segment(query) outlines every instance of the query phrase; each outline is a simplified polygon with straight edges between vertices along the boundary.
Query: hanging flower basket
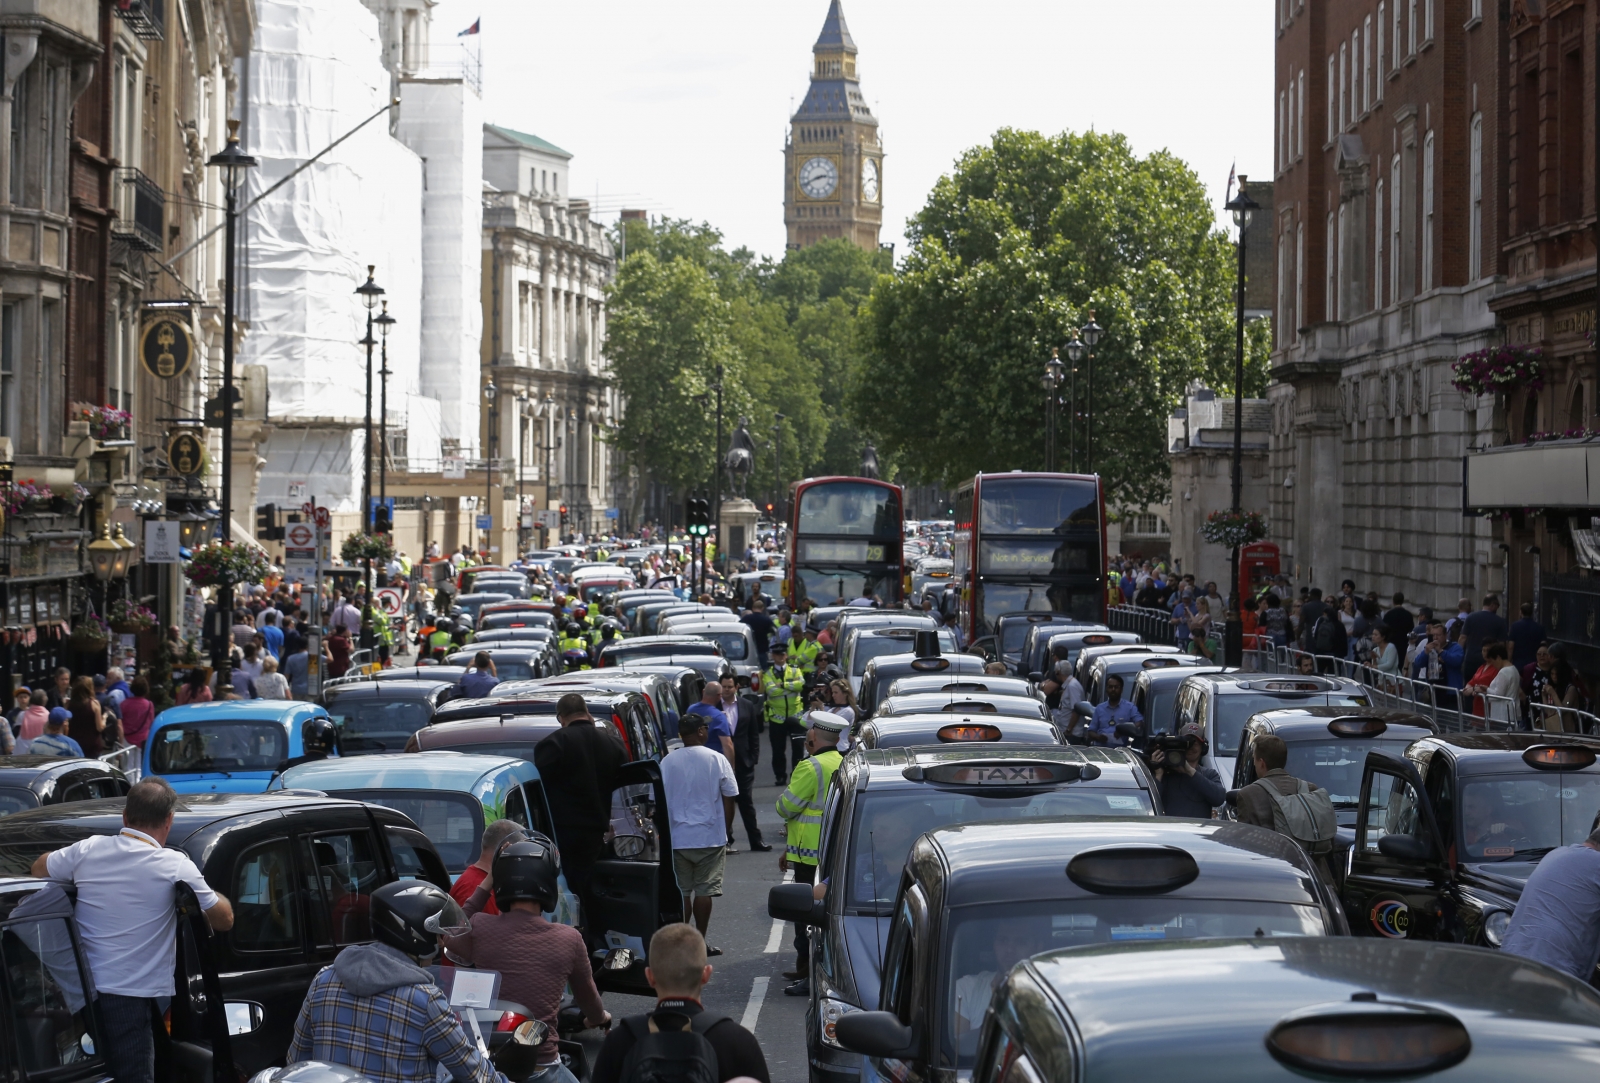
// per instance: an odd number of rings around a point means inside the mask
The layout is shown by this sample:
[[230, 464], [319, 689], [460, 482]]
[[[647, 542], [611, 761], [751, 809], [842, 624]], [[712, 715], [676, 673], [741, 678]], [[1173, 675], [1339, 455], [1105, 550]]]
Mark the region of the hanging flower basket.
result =
[[1543, 353], [1541, 348], [1508, 344], [1463, 355], [1452, 365], [1452, 384], [1457, 390], [1474, 395], [1504, 393], [1520, 386], [1536, 394], [1544, 385], [1542, 365]]
[[67, 642], [73, 649], [83, 653], [93, 653], [105, 650], [110, 642], [111, 630], [97, 614], [90, 612], [75, 625]]
[[97, 440], [106, 441], [128, 439], [132, 415], [111, 405], [97, 405], [80, 402], [72, 405], [72, 419], [88, 421], [90, 435]]
[[1231, 549], [1262, 539], [1267, 533], [1265, 520], [1260, 513], [1252, 511], [1235, 512], [1230, 510], [1212, 512], [1201, 527], [1202, 534], [1206, 541]]
[[232, 586], [261, 583], [270, 572], [271, 567], [262, 551], [254, 546], [236, 545], [226, 542], [214, 542], [195, 550], [185, 570], [186, 577], [198, 586]]
[[155, 627], [157, 620], [156, 614], [146, 607], [122, 599], [112, 604], [109, 613], [109, 620], [112, 630], [120, 634], [136, 634]]
[[394, 555], [395, 551], [391, 539], [388, 535], [356, 533], [346, 537], [341, 546], [341, 557], [350, 565], [368, 559], [379, 565], [386, 564]]

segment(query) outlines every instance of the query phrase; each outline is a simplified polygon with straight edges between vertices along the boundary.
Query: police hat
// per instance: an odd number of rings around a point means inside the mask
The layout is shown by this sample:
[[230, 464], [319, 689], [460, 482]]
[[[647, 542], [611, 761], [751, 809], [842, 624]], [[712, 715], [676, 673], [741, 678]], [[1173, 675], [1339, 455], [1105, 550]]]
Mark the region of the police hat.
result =
[[775, 654], [782, 653], [786, 655], [788, 651], [786, 643], [779, 642], [772, 644], [769, 648], [769, 654]]
[[849, 721], [842, 716], [831, 712], [821, 711], [811, 711], [805, 715], [808, 727], [838, 736], [847, 731], [850, 725]]

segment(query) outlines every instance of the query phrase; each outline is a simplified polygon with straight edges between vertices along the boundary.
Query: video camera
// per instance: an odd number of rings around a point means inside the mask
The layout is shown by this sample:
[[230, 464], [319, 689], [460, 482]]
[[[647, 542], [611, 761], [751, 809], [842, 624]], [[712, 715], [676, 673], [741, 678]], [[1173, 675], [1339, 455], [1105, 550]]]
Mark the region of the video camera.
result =
[[1192, 735], [1161, 734], [1156, 736], [1149, 741], [1146, 753], [1147, 763], [1153, 768], [1161, 767], [1169, 763], [1175, 765], [1183, 760], [1188, 750], [1198, 739]]

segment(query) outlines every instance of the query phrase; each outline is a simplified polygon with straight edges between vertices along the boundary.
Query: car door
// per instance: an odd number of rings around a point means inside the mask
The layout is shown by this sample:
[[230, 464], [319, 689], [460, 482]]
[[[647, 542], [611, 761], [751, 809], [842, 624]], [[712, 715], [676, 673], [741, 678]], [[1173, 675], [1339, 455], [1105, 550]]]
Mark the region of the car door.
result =
[[1342, 895], [1353, 933], [1391, 938], [1438, 939], [1440, 931], [1438, 910], [1451, 878], [1442, 838], [1419, 772], [1407, 758], [1374, 748], [1367, 753], [1360, 795], [1359, 815]]
[[71, 925], [71, 903], [59, 888], [34, 893], [16, 906], [0, 926], [0, 1015], [0, 1072], [9, 1080], [47, 1080], [63, 1083], [88, 1083], [106, 1079], [109, 1074], [97, 1049], [101, 1046], [95, 1013], [87, 1005], [87, 965], [79, 953]]
[[893, 1013], [901, 1023], [911, 1027], [918, 1054], [911, 1063], [896, 1059], [866, 1058], [878, 1079], [891, 1079], [901, 1083], [915, 1083], [928, 1077], [926, 1055], [938, 1043], [931, 1031], [930, 996], [923, 987], [933, 970], [927, 957], [936, 957], [929, 934], [929, 915], [919, 887], [913, 885], [902, 893], [885, 952], [879, 1009]]
[[368, 814], [359, 807], [323, 807], [291, 815], [297, 878], [306, 912], [311, 959], [319, 966], [330, 963], [344, 946], [371, 941], [369, 906], [370, 894], [383, 880], [386, 868]]
[[588, 927], [592, 936], [610, 947], [629, 947], [639, 961], [627, 970], [599, 970], [595, 977], [602, 990], [650, 994], [650, 988], [644, 978], [643, 963], [650, 938], [660, 926], [682, 920], [681, 901], [673, 873], [670, 828], [659, 763], [646, 760], [624, 764], [618, 775], [618, 784], [612, 795], [613, 837], [592, 870]]
[[176, 961], [174, 980], [176, 994], [170, 1001], [165, 1030], [157, 1029], [155, 1079], [195, 1083], [237, 1083], [241, 1072], [250, 1073], [269, 1065], [279, 1052], [263, 1057], [253, 1050], [251, 1060], [234, 1061], [235, 1044], [247, 1044], [260, 1033], [259, 1020], [250, 1002], [239, 1000], [240, 1019], [237, 1023], [230, 1019], [232, 1008], [218, 975], [217, 964], [219, 934], [212, 931], [190, 886], [179, 881]]

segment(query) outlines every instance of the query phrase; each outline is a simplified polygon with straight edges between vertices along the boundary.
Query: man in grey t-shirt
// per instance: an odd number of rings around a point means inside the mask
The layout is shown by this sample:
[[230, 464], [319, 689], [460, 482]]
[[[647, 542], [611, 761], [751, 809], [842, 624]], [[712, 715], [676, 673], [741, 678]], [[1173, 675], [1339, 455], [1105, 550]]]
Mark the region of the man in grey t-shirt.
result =
[[1543, 858], [1527, 881], [1502, 943], [1501, 950], [1538, 961], [1587, 982], [1600, 959], [1600, 828], [1581, 844], [1554, 849]]

